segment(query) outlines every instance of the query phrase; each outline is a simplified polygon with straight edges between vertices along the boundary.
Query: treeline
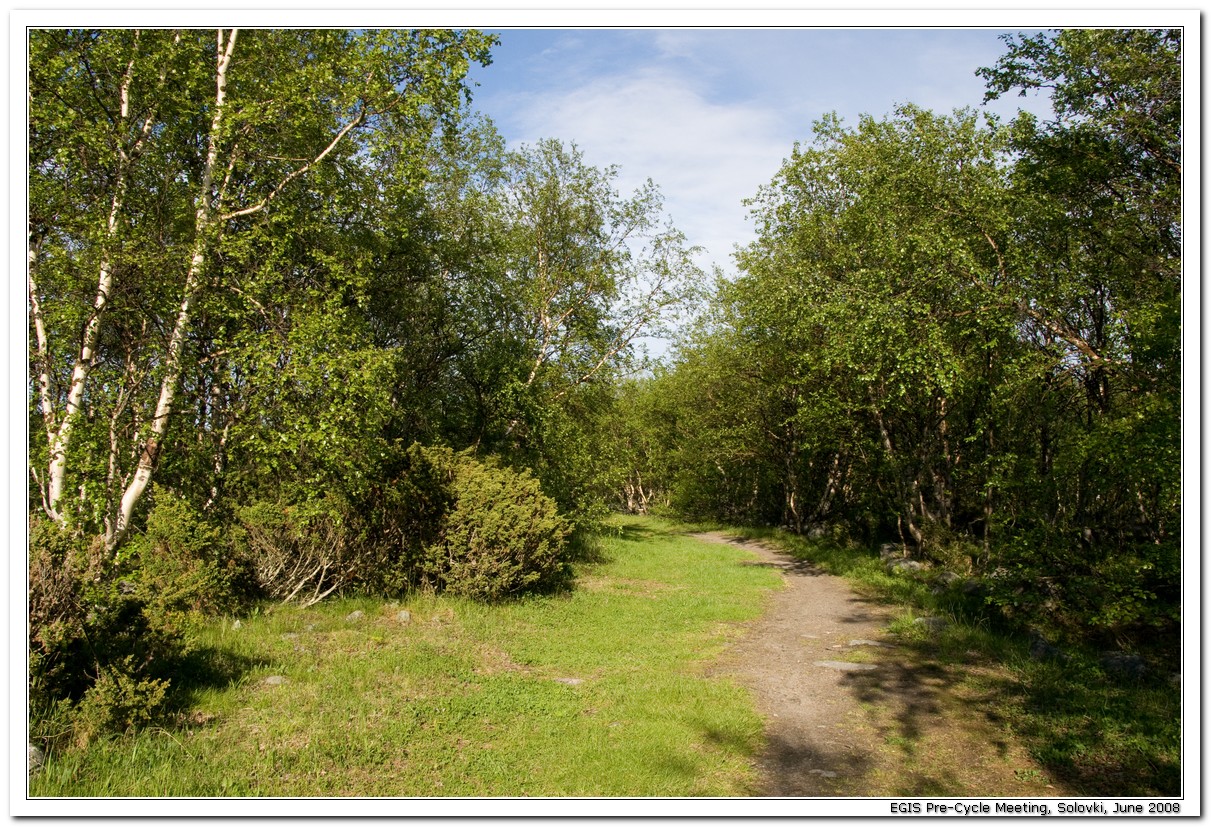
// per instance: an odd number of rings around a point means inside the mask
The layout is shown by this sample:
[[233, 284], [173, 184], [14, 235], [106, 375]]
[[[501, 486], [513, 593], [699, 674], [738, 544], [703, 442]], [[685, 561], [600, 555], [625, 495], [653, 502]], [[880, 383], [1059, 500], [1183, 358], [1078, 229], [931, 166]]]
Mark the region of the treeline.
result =
[[718, 284], [717, 301], [668, 368], [624, 388], [614, 435], [629, 475], [617, 485], [616, 504], [637, 511], [657, 505], [698, 517], [845, 536], [869, 546], [895, 542], [904, 553], [977, 580], [1001, 616], [1041, 634], [1109, 645], [1157, 645], [1173, 653], [1180, 616], [1181, 390], [1181, 39], [1176, 31], [1071, 30], [1007, 40], [1006, 54], [985, 70], [988, 100], [1015, 92], [1049, 91], [1055, 114], [1041, 121], [1025, 113], [1005, 124], [968, 109], [942, 116], [910, 105], [850, 127], [827, 117], [751, 203], [759, 239], [738, 254], [739, 278]]
[[32, 30], [29, 37], [29, 407], [31, 676], [36, 707], [77, 709], [78, 732], [126, 726], [160, 702], [188, 647], [187, 623], [199, 613], [236, 612], [259, 597], [311, 602], [341, 591], [393, 595], [424, 586], [492, 598], [563, 583], [569, 558], [606, 511], [601, 494], [608, 469], [597, 443], [616, 377], [637, 366], [636, 340], [659, 332], [681, 311], [701, 279], [683, 238], [667, 221], [655, 185], [625, 195], [616, 188], [617, 170], [589, 166], [575, 147], [553, 140], [511, 149], [470, 106], [468, 71], [489, 62], [494, 39], [476, 31], [148, 30]]

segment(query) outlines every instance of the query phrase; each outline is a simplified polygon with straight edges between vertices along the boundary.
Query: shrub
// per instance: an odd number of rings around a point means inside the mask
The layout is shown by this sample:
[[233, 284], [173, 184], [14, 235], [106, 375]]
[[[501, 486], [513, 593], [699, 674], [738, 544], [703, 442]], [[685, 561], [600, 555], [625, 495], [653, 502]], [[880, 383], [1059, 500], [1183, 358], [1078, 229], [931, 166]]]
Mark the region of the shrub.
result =
[[413, 445], [399, 456], [388, 478], [354, 503], [335, 495], [300, 505], [265, 500], [239, 510], [238, 515], [261, 590], [274, 599], [311, 604], [340, 589], [356, 589], [370, 594], [396, 595], [410, 588], [427, 587], [491, 601], [530, 590], [552, 588], [567, 579], [569, 525], [533, 476], [447, 448]]
[[133, 567], [133, 578], [154, 624], [183, 631], [190, 617], [233, 610], [249, 596], [252, 575], [249, 563], [238, 554], [236, 544], [224, 538], [220, 528], [209, 524], [180, 496], [169, 490], [157, 487], [153, 493], [153, 505], [148, 515], [145, 533], [131, 541], [125, 552]]
[[357, 572], [357, 586], [366, 592], [393, 596], [422, 583], [424, 549], [439, 541], [445, 528], [446, 518], [454, 503], [453, 485], [460, 461], [458, 455], [448, 448], [427, 448], [415, 443], [402, 454], [385, 483], [374, 488], [360, 511], [364, 563]]
[[528, 472], [517, 472], [495, 464], [478, 462], [465, 455], [444, 456], [442, 462], [455, 461], [455, 471], [452, 483], [453, 506], [446, 515], [439, 540], [426, 546], [424, 571], [428, 580], [450, 592], [479, 599], [494, 600], [527, 591], [552, 588], [568, 580], [569, 571], [565, 555], [570, 526], [559, 514], [554, 501], [543, 493], [539, 484]]
[[[160, 711], [168, 686], [168, 676], [185, 650], [181, 630], [163, 622], [164, 614], [150, 609], [142, 589], [136, 586], [131, 556], [118, 561], [106, 554], [99, 538], [92, 541], [72, 534], [45, 520], [31, 522], [29, 568], [29, 654], [32, 730], [42, 736], [48, 748], [72, 735], [79, 744], [110, 728], [126, 729], [147, 722]], [[56, 719], [55, 728], [43, 726], [39, 716]]]
[[315, 503], [296, 505], [271, 501], [260, 501], [239, 510], [238, 516], [247, 545], [256, 583], [261, 591], [270, 598], [287, 602], [298, 600], [305, 605], [311, 605], [354, 581], [358, 566], [355, 544], [347, 525], [348, 508], [337, 498], [328, 498]]
[[129, 655], [118, 663], [100, 669], [96, 680], [86, 693], [75, 711], [73, 725], [77, 745], [85, 746], [94, 738], [105, 733], [124, 733], [149, 723], [164, 709], [169, 680], [139, 677], [137, 665]]

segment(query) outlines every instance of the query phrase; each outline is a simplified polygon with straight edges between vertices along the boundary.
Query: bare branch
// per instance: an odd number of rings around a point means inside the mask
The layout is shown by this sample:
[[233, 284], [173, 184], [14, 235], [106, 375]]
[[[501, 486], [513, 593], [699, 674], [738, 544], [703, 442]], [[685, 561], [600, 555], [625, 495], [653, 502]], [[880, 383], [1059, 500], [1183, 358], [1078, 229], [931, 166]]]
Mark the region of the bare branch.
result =
[[364, 104], [356, 116], [344, 127], [338, 133], [328, 145], [317, 155], [311, 160], [284, 177], [272, 191], [259, 202], [251, 206], [220, 215], [220, 221], [226, 221], [239, 217], [256, 213], [266, 208], [290, 183], [306, 173], [330, 154], [349, 132], [362, 123], [366, 116], [367, 112]]

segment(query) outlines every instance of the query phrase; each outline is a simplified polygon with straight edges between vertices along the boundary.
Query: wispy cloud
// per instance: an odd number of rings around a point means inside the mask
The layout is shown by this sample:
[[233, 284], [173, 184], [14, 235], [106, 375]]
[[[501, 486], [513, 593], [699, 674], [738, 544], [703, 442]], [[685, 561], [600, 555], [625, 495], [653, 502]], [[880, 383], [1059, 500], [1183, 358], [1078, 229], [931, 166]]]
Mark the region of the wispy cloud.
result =
[[[707, 249], [701, 264], [716, 263], [730, 270], [733, 247], [753, 239], [745, 201], [771, 180], [796, 140], [811, 141], [813, 121], [834, 110], [853, 126], [861, 113], [882, 117], [900, 103], [912, 102], [941, 112], [982, 103], [983, 86], [974, 69], [994, 62], [1002, 50], [994, 32], [982, 31], [776, 29], [772, 30], [660, 29], [636, 30], [506, 31], [500, 52], [504, 77], [496, 85], [486, 79], [486, 108], [512, 145], [550, 137], [576, 143], [595, 166], [620, 165], [620, 186], [629, 190], [652, 178], [665, 195], [667, 211], [692, 242]], [[1015, 98], [1000, 107], [1009, 111], [1020, 102]]]
[[665, 194], [667, 212], [693, 242], [707, 248], [710, 261], [725, 263], [733, 245], [746, 237], [743, 200], [754, 194], [761, 183], [770, 180], [789, 148], [777, 119], [770, 111], [742, 104], [722, 105], [706, 102], [683, 77], [662, 69], [640, 68], [569, 91], [525, 102], [513, 115], [519, 141], [532, 142], [545, 137], [557, 137], [577, 143], [591, 163], [599, 166], [620, 165], [620, 184], [629, 191], [650, 177]]

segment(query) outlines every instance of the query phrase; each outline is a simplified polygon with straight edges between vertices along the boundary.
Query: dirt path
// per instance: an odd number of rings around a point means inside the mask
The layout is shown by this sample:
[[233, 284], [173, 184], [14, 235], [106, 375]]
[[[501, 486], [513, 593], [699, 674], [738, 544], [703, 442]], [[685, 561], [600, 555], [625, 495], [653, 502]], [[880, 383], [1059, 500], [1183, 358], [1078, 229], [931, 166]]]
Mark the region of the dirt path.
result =
[[759, 796], [909, 796], [942, 795], [1039, 797], [1061, 795], [1023, 750], [1012, 742], [992, 711], [996, 706], [967, 680], [973, 667], [932, 663], [927, 648], [907, 646], [886, 630], [894, 609], [860, 596], [842, 579], [755, 542], [739, 542], [718, 531], [692, 535], [703, 541], [739, 545], [759, 558], [747, 564], [782, 568], [786, 587], [775, 593], [766, 612], [712, 670], [712, 674], [727, 675], [750, 688], [766, 721], [766, 748], [757, 762], [761, 777]]

